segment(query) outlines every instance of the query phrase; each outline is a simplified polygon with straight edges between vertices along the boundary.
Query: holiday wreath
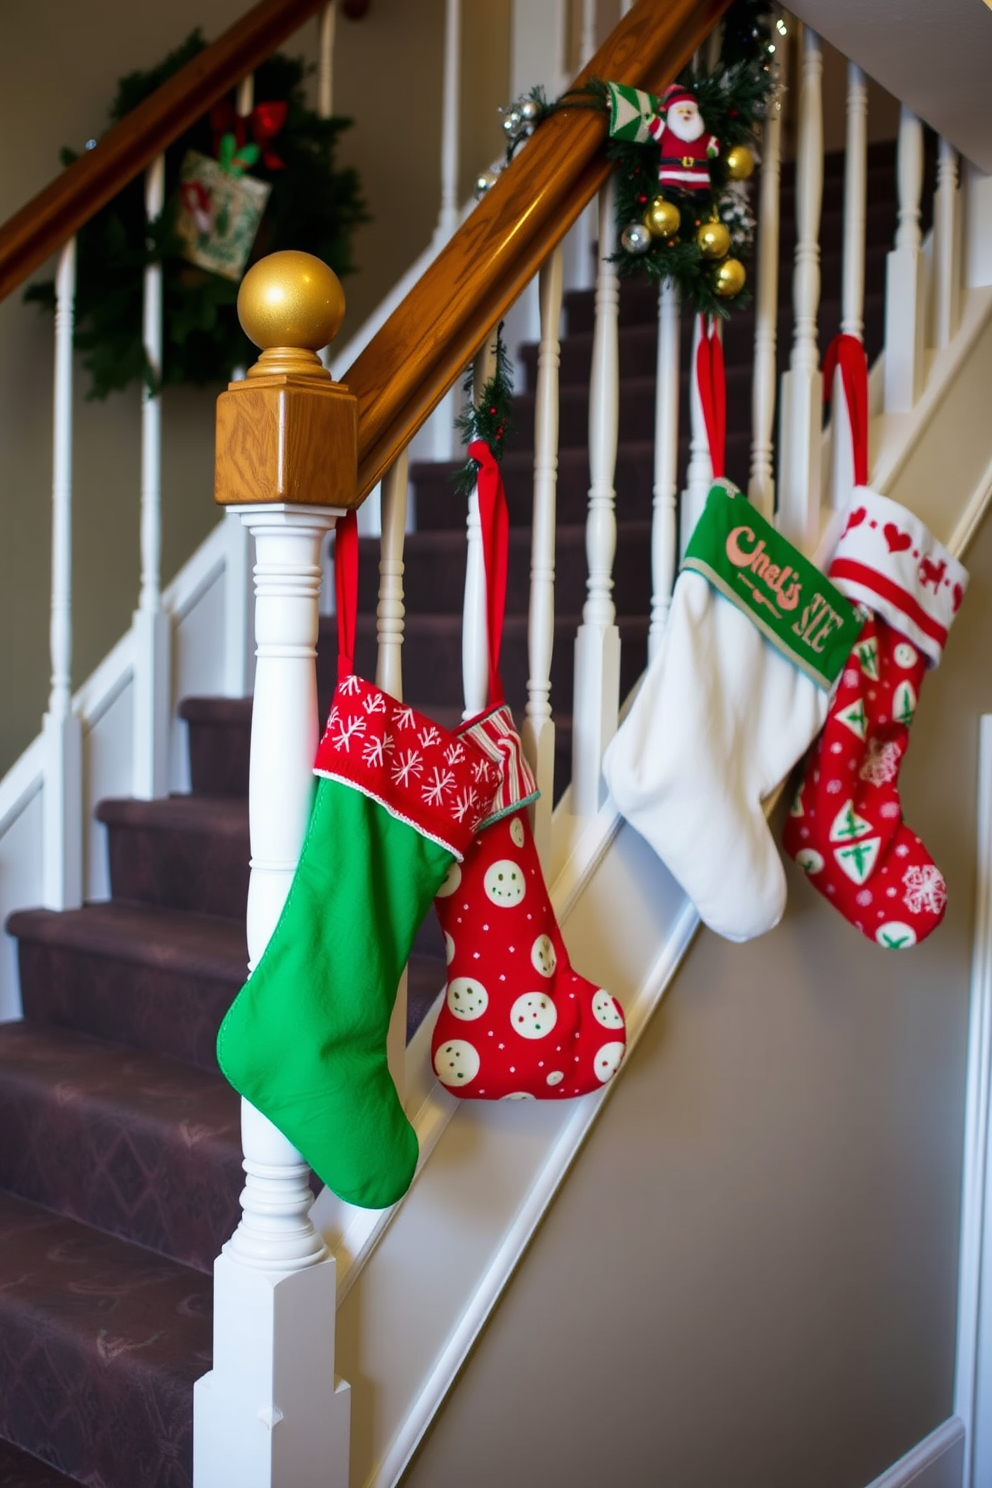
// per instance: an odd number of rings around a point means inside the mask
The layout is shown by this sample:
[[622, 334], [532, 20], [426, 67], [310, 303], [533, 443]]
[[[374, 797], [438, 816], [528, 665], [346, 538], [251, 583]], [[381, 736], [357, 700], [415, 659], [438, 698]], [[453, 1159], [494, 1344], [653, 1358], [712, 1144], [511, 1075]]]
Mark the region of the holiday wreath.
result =
[[[254, 351], [238, 324], [236, 305], [240, 277], [246, 264], [285, 247], [314, 253], [342, 276], [352, 271], [351, 242], [355, 226], [368, 219], [355, 171], [334, 166], [337, 138], [351, 121], [337, 117], [323, 119], [306, 103], [304, 62], [277, 54], [261, 65], [254, 74], [256, 106], [245, 118], [236, 113], [232, 97], [221, 102], [166, 150], [164, 208], [157, 220], [146, 222], [143, 174], [135, 179], [94, 216], [78, 234], [75, 345], [90, 376], [89, 398], [101, 398], [136, 381], [155, 386], [142, 338], [143, 275], [148, 263], [163, 264], [163, 361], [160, 384], [227, 382], [234, 368], [254, 359]], [[203, 36], [196, 30], [156, 68], [122, 77], [109, 115], [115, 124], [204, 48]], [[24, 297], [54, 310], [55, 286], [51, 281], [30, 286]], [[63, 150], [63, 164], [71, 164], [77, 154]]]

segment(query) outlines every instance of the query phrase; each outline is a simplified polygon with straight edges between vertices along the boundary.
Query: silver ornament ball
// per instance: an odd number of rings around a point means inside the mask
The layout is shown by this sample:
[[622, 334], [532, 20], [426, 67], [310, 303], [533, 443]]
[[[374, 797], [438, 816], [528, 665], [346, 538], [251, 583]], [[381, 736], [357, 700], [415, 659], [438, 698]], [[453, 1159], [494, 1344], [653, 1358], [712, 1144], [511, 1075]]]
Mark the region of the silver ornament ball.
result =
[[532, 124], [536, 122], [539, 116], [540, 110], [539, 104], [533, 99], [526, 99], [520, 106], [520, 113], [524, 121]]
[[516, 139], [520, 131], [522, 121], [518, 118], [514, 119], [513, 115], [508, 115], [503, 121], [502, 127], [504, 132], [508, 139], [512, 141]]
[[491, 170], [485, 170], [476, 177], [474, 184], [474, 194], [477, 200], [480, 200], [493, 186], [498, 178], [498, 172]]
[[632, 222], [623, 229], [620, 236], [621, 246], [629, 253], [633, 255], [640, 255], [644, 253], [650, 248], [652, 241], [652, 236], [645, 224], [638, 222]]

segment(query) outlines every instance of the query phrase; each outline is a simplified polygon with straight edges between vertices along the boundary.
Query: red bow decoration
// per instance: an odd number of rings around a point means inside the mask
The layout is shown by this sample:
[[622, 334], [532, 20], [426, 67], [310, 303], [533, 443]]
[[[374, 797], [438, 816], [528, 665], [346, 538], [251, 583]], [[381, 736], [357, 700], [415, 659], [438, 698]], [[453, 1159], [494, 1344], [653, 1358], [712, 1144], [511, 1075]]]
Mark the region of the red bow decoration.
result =
[[195, 180], [182, 183], [180, 190], [181, 199], [185, 208], [194, 219], [197, 229], [202, 233], [209, 232], [211, 221], [211, 193], [202, 182]]
[[268, 144], [282, 129], [286, 121], [288, 106], [286, 102], [273, 101], [260, 103], [247, 115], [239, 115], [229, 100], [222, 100], [213, 107], [210, 114], [210, 123], [214, 133], [213, 153], [219, 157], [221, 138], [228, 133], [233, 133], [238, 149], [242, 148], [250, 138], [260, 149], [262, 163], [270, 170], [285, 169], [285, 162]]
[[829, 402], [832, 396], [835, 369], [839, 368], [850, 421], [855, 485], [862, 486], [868, 484], [868, 379], [866, 354], [862, 342], [850, 334], [841, 333], [835, 336], [828, 347], [823, 363], [823, 393], [825, 402]]

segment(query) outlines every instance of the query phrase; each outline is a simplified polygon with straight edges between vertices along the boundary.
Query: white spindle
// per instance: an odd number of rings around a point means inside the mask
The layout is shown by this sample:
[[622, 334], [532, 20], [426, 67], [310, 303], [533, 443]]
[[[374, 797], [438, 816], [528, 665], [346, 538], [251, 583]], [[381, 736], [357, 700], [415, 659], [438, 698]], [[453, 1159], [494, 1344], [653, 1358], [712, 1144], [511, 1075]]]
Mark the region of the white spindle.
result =
[[233, 699], [251, 695], [254, 672], [254, 655], [252, 618], [251, 537], [240, 518], [229, 513], [225, 517], [227, 542], [226, 546], [224, 602], [224, 695]]
[[[405, 450], [397, 459], [382, 481], [381, 492], [380, 576], [377, 612], [377, 659], [376, 682], [387, 693], [399, 700], [403, 697], [402, 668], [402, 650], [405, 612], [403, 578], [409, 456]], [[405, 1091], [407, 1001], [407, 972], [404, 967], [400, 980], [387, 1040], [387, 1055], [390, 1071], [402, 1101]]]
[[[143, 388], [141, 411], [141, 520], [140, 524], [141, 582], [138, 608], [134, 616], [135, 662], [134, 673], [134, 761], [133, 794], [142, 800], [166, 796], [169, 786], [170, 665], [170, 626], [161, 601], [161, 392], [152, 393], [147, 385]], [[143, 338], [150, 373], [158, 387], [162, 369], [162, 264], [148, 264], [144, 277]], [[163, 154], [150, 165], [146, 173], [145, 206], [148, 223], [160, 216], [164, 203], [165, 162]]]
[[616, 266], [608, 261], [615, 248], [612, 180], [601, 191], [599, 201], [599, 234], [600, 258], [597, 276], [589, 413], [590, 483], [586, 531], [587, 595], [575, 645], [573, 741], [572, 810], [577, 817], [596, 814], [602, 799], [601, 763], [603, 754], [616, 730], [619, 705], [620, 637], [615, 621], [612, 572], [616, 547], [615, 482], [619, 412], [618, 276]]
[[804, 27], [795, 184], [797, 235], [793, 280], [794, 331], [789, 370], [783, 376], [781, 406], [779, 504], [779, 524], [785, 535], [802, 548], [810, 549], [818, 538], [821, 477], [822, 377], [819, 368], [817, 317], [820, 294], [820, 260], [819, 237], [823, 179], [822, 56], [820, 39], [808, 26]]
[[713, 479], [713, 470], [708, 437], [699, 390], [696, 370], [698, 350], [705, 331], [705, 318], [697, 314], [694, 319], [694, 326], [689, 377], [690, 439], [685, 488], [682, 495], [680, 526], [679, 551], [683, 553], [694, 528], [702, 513]]
[[658, 337], [656, 372], [655, 436], [652, 535], [651, 539], [652, 595], [648, 646], [649, 660], [656, 653], [666, 624], [678, 559], [677, 504], [677, 478], [680, 390], [680, 308], [677, 290], [670, 282], [663, 282], [659, 294]]
[[461, 0], [446, 0], [442, 100], [441, 177], [441, 201], [436, 237], [440, 245], [447, 240], [456, 228], [458, 216], [459, 108], [461, 79], [460, 62], [461, 30]]
[[[467, 515], [467, 538], [466, 575], [463, 608], [462, 661], [464, 703], [463, 719], [471, 718], [486, 708], [488, 701], [487, 591], [477, 486], [469, 496]], [[485, 384], [494, 374], [496, 365], [495, 335], [476, 356], [474, 367], [473, 395], [477, 404]]]
[[[593, 253], [597, 222], [597, 206], [593, 201], [580, 213], [567, 237], [567, 249], [568, 261], [566, 275], [569, 288], [573, 290], [589, 290], [594, 283]], [[596, 0], [582, 0], [581, 25], [579, 48], [579, 70], [586, 67], [596, 50]], [[560, 11], [562, 27], [566, 22], [566, 8], [562, 6]]]
[[938, 149], [937, 182], [934, 203], [934, 341], [938, 349], [948, 346], [957, 329], [960, 314], [961, 264], [961, 222], [958, 155], [950, 143], [941, 136]]
[[536, 777], [541, 796], [534, 808], [534, 832], [539, 854], [545, 866], [549, 862], [554, 781], [555, 728], [550, 699], [554, 628], [554, 606], [556, 503], [559, 437], [559, 402], [560, 326], [563, 292], [564, 254], [560, 244], [542, 267], [540, 275], [540, 333], [535, 414], [535, 442], [528, 640], [529, 673], [526, 712], [522, 730], [523, 749]]
[[45, 766], [43, 805], [43, 896], [45, 907], [58, 910], [80, 907], [83, 889], [81, 734], [80, 722], [72, 709], [71, 682], [72, 629], [71, 568], [72, 564], [73, 344], [76, 262], [76, 241], [74, 237], [61, 249], [56, 276], [55, 358], [54, 375], [51, 604], [50, 620], [51, 686], [48, 707], [43, 723]]
[[[327, 1488], [345, 1488], [348, 1478], [349, 1400], [347, 1386], [334, 1388], [335, 1264], [311, 1222], [307, 1165], [285, 1137], [246, 1101], [241, 1102], [245, 1177], [240, 1225], [214, 1265], [214, 1369], [195, 1386], [194, 1479], [197, 1488], [280, 1488], [283, 1483], [304, 1485], [318, 1469]], [[249, 798], [251, 865], [247, 920], [249, 966], [255, 968], [275, 927], [294, 874], [309, 817], [318, 726], [315, 668], [321, 540], [339, 514], [324, 508], [257, 505], [238, 509], [255, 538], [257, 668], [252, 723]], [[289, 1402], [293, 1406], [276, 1441], [272, 1433]], [[288, 1455], [276, 1465], [275, 1445]]]
[[[865, 75], [857, 65], [849, 61], [847, 77], [847, 115], [842, 264], [842, 297], [841, 332], [862, 341], [864, 329], [864, 281], [866, 242], [867, 140], [868, 89]], [[841, 511], [847, 504], [855, 484], [850, 426], [840, 368], [835, 371], [831, 396], [831, 455], [830, 506]]]
[[336, 12], [335, 0], [330, 0], [321, 11], [318, 20], [317, 104], [318, 117], [329, 120], [333, 112], [333, 64]]
[[924, 262], [921, 247], [920, 207], [923, 179], [923, 131], [921, 122], [904, 104], [901, 109], [897, 159], [897, 178], [899, 209], [895, 248], [887, 255], [884, 383], [886, 412], [907, 412], [913, 408], [922, 390], [925, 331]]
[[757, 219], [754, 360], [752, 390], [752, 442], [750, 458], [749, 498], [767, 519], [772, 520], [775, 505], [774, 450], [774, 421], [777, 385], [776, 363], [778, 322], [781, 138], [786, 47], [780, 46], [779, 76], [770, 110], [763, 129], [761, 172]]

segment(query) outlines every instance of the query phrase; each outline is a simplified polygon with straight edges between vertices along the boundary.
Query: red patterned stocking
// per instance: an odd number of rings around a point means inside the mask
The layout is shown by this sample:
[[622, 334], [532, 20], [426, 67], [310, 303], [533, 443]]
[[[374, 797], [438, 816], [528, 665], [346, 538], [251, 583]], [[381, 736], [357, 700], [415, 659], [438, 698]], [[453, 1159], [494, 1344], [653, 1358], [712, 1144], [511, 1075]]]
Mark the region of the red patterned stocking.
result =
[[810, 756], [784, 832], [784, 848], [805, 871], [810, 881], [857, 929], [884, 948], [901, 949], [915, 945], [941, 923], [946, 900], [945, 880], [918, 836], [903, 821], [898, 778], [925, 670], [939, 662], [948, 630], [968, 582], [965, 571], [910, 512], [867, 488], [856, 488], [847, 525], [828, 575], [849, 598], [872, 608], [842, 676], [822, 733]]

